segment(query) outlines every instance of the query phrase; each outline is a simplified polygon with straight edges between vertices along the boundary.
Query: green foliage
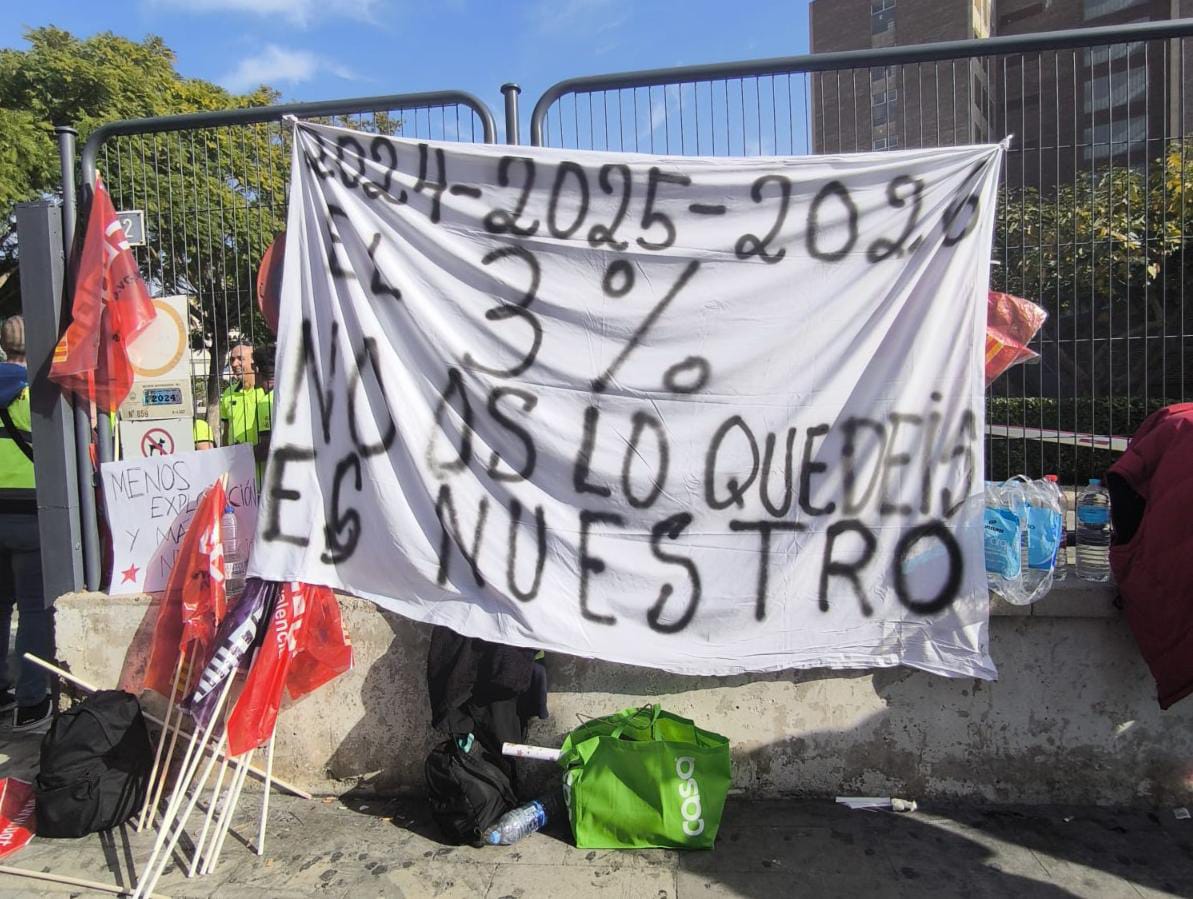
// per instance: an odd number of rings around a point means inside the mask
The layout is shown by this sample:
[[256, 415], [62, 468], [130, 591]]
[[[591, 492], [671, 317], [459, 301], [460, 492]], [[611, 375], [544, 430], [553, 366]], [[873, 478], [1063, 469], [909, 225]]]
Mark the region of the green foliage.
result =
[[[1175, 398], [1148, 398], [1116, 396], [1052, 398], [991, 396], [987, 398], [987, 423], [993, 425], [1016, 425], [1044, 430], [1071, 431], [1086, 434], [1130, 436], [1153, 411], [1182, 400]], [[1084, 483], [1085, 479], [1103, 472], [1120, 457], [1121, 452], [1078, 446], [1060, 441], [997, 437], [987, 439], [986, 478], [1000, 480], [1021, 472], [1037, 479], [1051, 473], [1057, 474], [1063, 483]]]
[[1193, 139], [1171, 142], [1163, 155], [1146, 166], [1112, 167], [1089, 176], [1081, 172], [1072, 184], [1063, 185], [1047, 195], [1032, 186], [1008, 193], [1000, 204], [994, 260], [1002, 262], [994, 277], [996, 288], [1013, 291], [1030, 287], [1046, 296], [1059, 292], [1063, 309], [1083, 301], [1090, 292], [1095, 298], [1126, 290], [1130, 284], [1136, 291], [1159, 277], [1166, 259], [1179, 250], [1193, 220]]
[[1179, 344], [1163, 358], [1138, 351], [1133, 358], [1121, 350], [1128, 342], [1137, 347], [1144, 341], [1170, 340], [1184, 332], [1181, 304], [1170, 299], [1183, 294], [1191, 276], [1188, 234], [1193, 234], [1193, 138], [1169, 143], [1158, 157], [1129, 167], [1110, 166], [1079, 173], [1074, 181], [1046, 192], [1030, 187], [1009, 191], [1000, 198], [992, 277], [993, 287], [1033, 299], [1050, 310], [1049, 333], [1062, 344], [1057, 365], [1067, 393], [1089, 392], [1097, 375], [1102, 389], [1119, 394], [1146, 383], [1154, 394], [1190, 395], [1193, 383], [1184, 383]]
[[[81, 144], [97, 126], [113, 120], [270, 104], [277, 95], [265, 86], [247, 95], [234, 95], [211, 83], [178, 75], [173, 52], [156, 36], [137, 42], [108, 32], [80, 39], [59, 28], [47, 27], [27, 31], [28, 49], [0, 49], [0, 247], [0, 278], [6, 279], [0, 298], [0, 308], [9, 313], [20, 305], [14, 274], [17, 254], [13, 209], [16, 203], [54, 195], [61, 189], [57, 150], [52, 128], [57, 123], [76, 127]], [[222, 290], [230, 277], [246, 274], [224, 257], [243, 253], [257, 260], [277, 227], [277, 215], [251, 214], [248, 203], [277, 199], [282, 165], [259, 165], [261, 154], [281, 153], [276, 137], [265, 151], [257, 147], [252, 166], [268, 174], [260, 180], [229, 178], [226, 172], [250, 169], [242, 151], [244, 139], [225, 132], [208, 132], [185, 147], [177, 142], [142, 140], [136, 149], [100, 168], [117, 203], [131, 197], [146, 213], [151, 249], [143, 264], [152, 279], [157, 276], [162, 292]], [[168, 196], [184, 215], [171, 215], [163, 207]], [[161, 199], [145, 190], [151, 181], [164, 191]], [[157, 184], [157, 171], [165, 180]]]

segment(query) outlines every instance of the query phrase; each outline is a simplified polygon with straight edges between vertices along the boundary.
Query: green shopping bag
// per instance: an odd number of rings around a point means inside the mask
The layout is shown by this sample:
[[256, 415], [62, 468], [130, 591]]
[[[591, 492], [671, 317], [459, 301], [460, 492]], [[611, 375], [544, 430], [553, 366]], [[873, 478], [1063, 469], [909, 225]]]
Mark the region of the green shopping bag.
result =
[[579, 848], [711, 848], [714, 844], [730, 782], [730, 755], [728, 738], [697, 727], [692, 721], [665, 711], [656, 704], [591, 720], [572, 731], [563, 742], [559, 763], [564, 769], [564, 793], [575, 842]]

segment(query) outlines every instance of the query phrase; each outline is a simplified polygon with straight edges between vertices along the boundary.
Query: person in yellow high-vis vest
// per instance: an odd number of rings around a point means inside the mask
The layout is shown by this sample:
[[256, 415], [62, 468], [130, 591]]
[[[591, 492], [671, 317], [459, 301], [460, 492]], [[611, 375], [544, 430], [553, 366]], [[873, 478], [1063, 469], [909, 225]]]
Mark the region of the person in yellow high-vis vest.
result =
[[[25, 365], [24, 325], [21, 316], [12, 316], [0, 328], [0, 345], [9, 361], [0, 364], [0, 711], [15, 709], [13, 727], [16, 732], [31, 729], [49, 719], [51, 711], [48, 675], [39, 667], [22, 660], [26, 651], [46, 659], [53, 659], [53, 605], [46, 601], [42, 577], [32, 443], [28, 377]], [[8, 645], [14, 604], [19, 611], [16, 652], [20, 662], [14, 690], [9, 670]]]
[[245, 343], [236, 343], [229, 355], [229, 366], [236, 381], [221, 394], [220, 401], [220, 417], [222, 424], [221, 445], [248, 444], [256, 446], [259, 440], [260, 428], [259, 410], [261, 402], [265, 397], [265, 392], [257, 383], [257, 372], [254, 363], [252, 346]]
[[193, 437], [196, 450], [206, 450], [214, 447], [214, 435], [211, 427], [205, 417], [195, 417], [193, 421]]
[[274, 417], [274, 392], [275, 386], [274, 371], [276, 348], [271, 345], [255, 348], [253, 354], [254, 366], [257, 372], [257, 385], [262, 392], [258, 400], [257, 412], [258, 434], [255, 450], [255, 457], [257, 461], [257, 477], [259, 486], [263, 485], [266, 464], [271, 446], [272, 424]]

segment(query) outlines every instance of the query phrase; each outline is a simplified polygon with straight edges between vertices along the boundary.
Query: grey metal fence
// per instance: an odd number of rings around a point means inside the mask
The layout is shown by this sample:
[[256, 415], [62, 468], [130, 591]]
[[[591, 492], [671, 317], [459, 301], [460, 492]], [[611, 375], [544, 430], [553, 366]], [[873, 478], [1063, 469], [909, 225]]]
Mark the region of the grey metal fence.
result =
[[1003, 173], [993, 286], [1036, 301], [1050, 312], [1048, 322], [1032, 344], [1040, 360], [1005, 373], [988, 391], [988, 476], [1057, 472], [1069, 483], [1100, 473], [1146, 414], [1172, 401], [1193, 398], [1193, 309], [1185, 296], [1193, 274], [1188, 244], [1193, 237], [1193, 111], [1193, 22], [1181, 21], [626, 73], [565, 80], [543, 93], [531, 118], [531, 141], [537, 145], [675, 154], [754, 155], [881, 151], [941, 145], [995, 142], [1013, 136]]
[[[418, 139], [493, 142], [497, 138], [493, 113], [478, 98], [458, 90], [263, 107], [107, 123], [91, 134], [82, 153], [82, 186], [86, 198], [98, 168], [118, 210], [141, 210], [144, 220], [144, 243], [134, 249], [153, 297], [185, 296], [186, 321], [181, 324], [189, 344], [195, 417], [211, 422], [218, 441], [217, 403], [227, 372], [229, 346], [239, 340], [255, 346], [273, 342], [257, 305], [256, 275], [265, 251], [283, 228], [290, 162], [290, 130], [281, 123], [286, 116]], [[92, 590], [99, 586], [99, 545], [88, 509], [82, 509], [86, 580]], [[97, 458], [109, 461], [113, 456], [111, 425], [104, 415], [97, 422]], [[87, 426], [77, 432], [80, 459], [89, 459]], [[82, 491], [94, 523], [94, 503], [89, 491]], [[73, 223], [73, 208], [63, 216]], [[66, 190], [68, 207], [74, 193]]]
[[117, 208], [144, 211], [145, 241], [136, 251], [143, 272], [155, 296], [184, 295], [190, 297], [193, 385], [201, 414], [224, 373], [230, 341], [242, 340], [256, 346], [271, 339], [256, 308], [256, 274], [263, 254], [284, 224], [289, 163], [289, 130], [278, 123], [286, 113], [370, 132], [436, 140], [493, 141], [492, 115], [478, 100], [457, 92], [434, 94], [383, 97], [290, 107], [246, 110], [200, 118], [184, 117], [116, 123], [95, 132], [83, 153], [83, 184], [92, 184], [95, 166], [103, 173]]
[[[1193, 262], [1193, 95], [1187, 82], [1193, 63], [1193, 20], [623, 73], [566, 80], [544, 92], [531, 116], [531, 143], [567, 148], [712, 155], [777, 155], [869, 151], [995, 141], [1014, 136], [1003, 174], [995, 256], [994, 286], [1034, 300], [1048, 309], [1049, 321], [1033, 343], [1040, 360], [1009, 371], [988, 390], [988, 476], [1056, 472], [1071, 483], [1102, 470], [1149, 411], [1193, 395], [1193, 304], [1185, 300]], [[255, 301], [255, 279], [262, 254], [283, 224], [288, 163], [286, 115], [330, 121], [368, 131], [428, 139], [494, 142], [497, 130], [490, 110], [468, 93], [442, 91], [115, 122], [93, 131], [81, 156], [85, 197], [98, 165], [119, 208], [144, 211], [146, 238], [137, 255], [153, 294], [190, 297], [186, 327], [192, 351], [201, 361], [191, 375], [200, 410], [219, 393], [231, 340], [267, 341]], [[98, 586], [98, 555], [93, 498], [86, 489], [80, 498], [88, 586]], [[89, 474], [87, 413], [78, 410], [76, 435], [80, 475]], [[518, 88], [505, 85], [507, 130], [516, 142]], [[73, 171], [65, 165], [64, 227], [73, 230]], [[100, 416], [98, 458], [111, 459], [110, 425]], [[69, 128], [62, 131], [64, 161], [74, 156]]]

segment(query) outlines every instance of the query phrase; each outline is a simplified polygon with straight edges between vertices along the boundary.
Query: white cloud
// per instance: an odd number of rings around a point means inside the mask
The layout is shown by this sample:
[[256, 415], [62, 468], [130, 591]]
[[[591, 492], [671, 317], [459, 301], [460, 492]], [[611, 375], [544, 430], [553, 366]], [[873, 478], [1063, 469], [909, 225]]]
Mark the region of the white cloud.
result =
[[631, 11], [619, 0], [538, 0], [531, 9], [530, 15], [538, 31], [545, 34], [559, 34], [571, 31], [590, 36], [622, 27], [628, 19]]
[[327, 73], [345, 80], [357, 80], [355, 75], [348, 69], [309, 51], [284, 48], [270, 43], [252, 55], [241, 60], [235, 68], [219, 79], [219, 83], [232, 92], [245, 92], [263, 84], [275, 87], [284, 84], [293, 85], [309, 81], [321, 73]]
[[384, 0], [148, 0], [149, 5], [175, 11], [195, 13], [245, 13], [274, 18], [282, 17], [297, 27], [307, 28], [315, 19], [344, 18], [368, 22], [376, 22], [378, 10]]

